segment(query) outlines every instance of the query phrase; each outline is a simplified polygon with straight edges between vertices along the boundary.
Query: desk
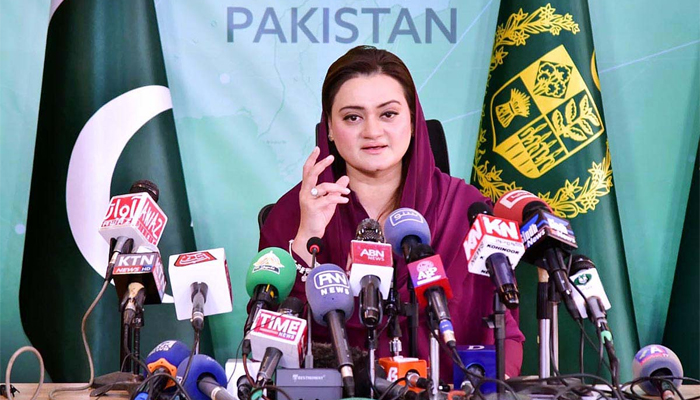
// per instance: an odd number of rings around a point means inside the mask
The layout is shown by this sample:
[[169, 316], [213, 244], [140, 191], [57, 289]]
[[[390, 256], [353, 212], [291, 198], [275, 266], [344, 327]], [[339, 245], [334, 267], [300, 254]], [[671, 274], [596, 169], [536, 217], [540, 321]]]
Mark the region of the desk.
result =
[[[36, 388], [37, 384], [20, 383], [22, 384], [13, 384], [21, 393], [16, 394], [15, 399], [20, 400], [30, 400]], [[94, 399], [89, 396], [89, 389], [77, 392], [62, 392], [56, 395], [56, 400], [83, 400]], [[42, 388], [39, 394], [38, 399], [44, 400], [49, 398], [49, 392], [56, 388], [77, 387], [83, 384], [63, 384], [45, 383]], [[683, 385], [680, 389], [685, 398], [700, 396], [700, 385]], [[102, 399], [128, 399], [128, 394], [125, 392], [110, 392], [108, 397], [102, 397]], [[653, 397], [648, 398], [653, 399]]]
[[[20, 391], [14, 398], [17, 400], [30, 400], [36, 390], [37, 384], [17, 383], [19, 384], [12, 384]], [[83, 383], [70, 384], [66, 384], [44, 383], [37, 398], [43, 400], [49, 399], [49, 393], [56, 388], [64, 388], [85, 386]], [[96, 399], [89, 397], [90, 389], [73, 392], [58, 392], [55, 397], [58, 400], [81, 400]], [[102, 399], [128, 399], [128, 393], [124, 391], [113, 391], [115, 392], [110, 392], [108, 397], [103, 396]], [[5, 400], [5, 398], [0, 398], [1, 399]]]

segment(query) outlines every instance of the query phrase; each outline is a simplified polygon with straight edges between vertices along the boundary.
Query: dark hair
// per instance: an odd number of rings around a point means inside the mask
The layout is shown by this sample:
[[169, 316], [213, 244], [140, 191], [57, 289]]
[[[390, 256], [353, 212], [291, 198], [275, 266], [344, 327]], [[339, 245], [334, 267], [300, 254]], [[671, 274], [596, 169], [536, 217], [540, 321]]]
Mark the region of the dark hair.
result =
[[[414, 82], [408, 69], [401, 59], [392, 53], [385, 50], [378, 49], [372, 46], [362, 45], [353, 48], [334, 62], [329, 68], [322, 86], [322, 111], [328, 123], [331, 118], [332, 106], [335, 98], [340, 88], [346, 81], [359, 76], [368, 76], [376, 74], [382, 74], [392, 77], [401, 84], [410, 111], [412, 127], [415, 123], [416, 105], [416, 91]], [[407, 172], [410, 155], [412, 151], [413, 139], [402, 162], [402, 177], [400, 186], [385, 210], [380, 215], [398, 208], [400, 201]], [[336, 179], [346, 173], [346, 165], [333, 142], [329, 140], [329, 151], [335, 158], [332, 169]]]

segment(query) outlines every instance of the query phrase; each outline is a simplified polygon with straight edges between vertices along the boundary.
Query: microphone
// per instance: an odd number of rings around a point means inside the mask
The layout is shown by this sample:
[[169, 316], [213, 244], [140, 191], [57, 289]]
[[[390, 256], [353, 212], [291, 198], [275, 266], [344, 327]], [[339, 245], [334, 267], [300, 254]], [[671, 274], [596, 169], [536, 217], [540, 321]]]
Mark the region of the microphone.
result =
[[588, 317], [595, 326], [602, 344], [604, 345], [611, 365], [613, 384], [618, 385], [619, 361], [616, 355], [613, 343], [613, 336], [608, 324], [606, 317], [606, 312], [611, 306], [604, 289], [596, 268], [592, 261], [587, 257], [583, 255], [573, 255], [572, 263], [570, 273], [571, 280], [575, 287], [579, 289], [572, 292], [572, 297], [582, 318]]
[[388, 242], [397, 256], [404, 257], [407, 263], [416, 260], [409, 260], [414, 247], [420, 244], [429, 244], [431, 239], [430, 229], [423, 216], [418, 212], [409, 208], [399, 208], [390, 214], [385, 224], [385, 235]]
[[374, 383], [380, 398], [395, 399], [417, 400], [420, 396], [415, 392], [409, 389], [409, 387], [407, 386], [395, 384], [388, 380], [380, 377], [376, 377]]
[[351, 317], [354, 307], [354, 302], [346, 273], [339, 266], [332, 264], [322, 264], [311, 271], [306, 282], [305, 288], [308, 302], [312, 312], [314, 320], [320, 325], [329, 327], [338, 364], [347, 397], [355, 397], [355, 385], [353, 373], [353, 363], [348, 343], [345, 322]]
[[[284, 314], [264, 309], [260, 309], [257, 313], [251, 329], [247, 336], [250, 341], [252, 359], [261, 361], [255, 384], [261, 386], [267, 384], [271, 379], [278, 366], [285, 368], [300, 368], [306, 349], [307, 321], [290, 314]], [[288, 302], [285, 307], [289, 306]]]
[[673, 384], [677, 388], [682, 385], [682, 379], [671, 379], [671, 377], [679, 378], [683, 377], [683, 370], [681, 362], [675, 353], [667, 347], [659, 345], [648, 345], [639, 350], [635, 356], [632, 365], [634, 379], [645, 378], [652, 378], [642, 382], [640, 386], [648, 395], [659, 396], [664, 400], [670, 400], [674, 398]]
[[244, 336], [249, 332], [257, 313], [263, 309], [269, 310], [278, 306], [279, 302], [285, 299], [291, 291], [296, 279], [296, 264], [292, 256], [285, 250], [275, 247], [268, 247], [257, 253], [249, 266], [246, 277], [246, 289], [250, 299], [248, 306], [248, 316], [244, 326]]
[[574, 319], [580, 321], [581, 317], [572, 298], [572, 291], [568, 279], [566, 266], [563, 259], [565, 255], [578, 247], [570, 224], [567, 220], [556, 216], [548, 205], [532, 193], [522, 190], [515, 190], [505, 194], [499, 199], [494, 208], [495, 216], [512, 220], [520, 223], [520, 231], [525, 249], [522, 259], [527, 262], [547, 271], [552, 278], [556, 291], [561, 294], [568, 311]]
[[141, 310], [145, 304], [161, 304], [166, 284], [161, 258], [158, 252], [135, 254], [120, 254], [116, 257], [113, 272], [113, 278], [118, 297], [122, 299], [120, 309], [124, 311], [124, 323], [129, 326], [137, 311]]
[[475, 202], [468, 208], [468, 214], [471, 227], [464, 241], [464, 247], [468, 264], [469, 272], [476, 274], [490, 277], [498, 293], [502, 303], [509, 309], [517, 308], [519, 304], [519, 294], [513, 271], [525, 251], [517, 222], [493, 216], [493, 210], [488, 204], [481, 202]]
[[296, 297], [287, 297], [278, 308], [277, 312], [284, 315], [288, 315], [298, 317], [302, 314], [304, 307], [304, 302], [300, 299]]
[[456, 340], [450, 314], [446, 301], [452, 298], [452, 291], [443, 266], [442, 261], [439, 255], [431, 255], [431, 256], [414, 261], [407, 266], [415, 291], [420, 307], [429, 307], [435, 317], [439, 322], [439, 329], [445, 343], [450, 347], [456, 346]]
[[[197, 354], [192, 357], [191, 362], [189, 357], [182, 361], [177, 368], [177, 378], [180, 382], [188, 396], [193, 400], [233, 400], [236, 398], [226, 391], [225, 387], [227, 383], [227, 379], [224, 368], [220, 365], [211, 357], [201, 354]], [[189, 373], [186, 380], [183, 381], [183, 375], [187, 367], [187, 363], [191, 363]]]
[[137, 249], [143, 246], [153, 251], [157, 251], [157, 247], [167, 221], [167, 217], [157, 203], [159, 192], [155, 184], [147, 180], [141, 180], [133, 183], [129, 194], [115, 196], [111, 198], [107, 211], [99, 229], [99, 233], [110, 245], [109, 263], [105, 276], [105, 280], [111, 280], [114, 267], [116, 263], [116, 257], [120, 254], [131, 253], [133, 249]]
[[360, 223], [356, 232], [356, 239], [351, 242], [351, 254], [352, 266], [350, 272], [349, 283], [354, 295], [360, 298], [359, 318], [365, 327], [374, 328], [381, 322], [383, 312], [382, 299], [388, 298], [393, 276], [393, 265], [391, 245], [385, 243], [380, 223], [368, 217]]
[[[580, 291], [574, 290], [572, 295], [582, 318], [588, 317], [593, 324], [600, 328], [601, 332], [606, 332], [610, 335], [608, 325], [606, 318], [606, 310], [610, 309], [611, 305], [604, 289], [598, 272], [593, 262], [587, 257], [583, 255], [574, 255], [573, 258], [570, 273], [570, 279], [573, 283]], [[611, 336], [608, 340], [612, 340]]]
[[[183, 342], [176, 340], [167, 340], [156, 346], [148, 355], [145, 362], [149, 369], [143, 373], [146, 374], [166, 373], [174, 377], [177, 375], [177, 367], [189, 356], [190, 350]], [[152, 385], [157, 391], [161, 392], [166, 389], [173, 388], [175, 385], [173, 381], [164, 377], [156, 377]]]
[[190, 319], [194, 329], [198, 332], [203, 328], [204, 316], [226, 313], [232, 311], [232, 293], [227, 263], [224, 248], [172, 255], [169, 259], [169, 271], [177, 317], [178, 320]]
[[315, 257], [319, 254], [322, 253], [324, 248], [323, 244], [322, 239], [321, 239], [317, 237], [311, 237], [307, 242], [306, 246], [307, 250], [312, 256], [315, 261]]

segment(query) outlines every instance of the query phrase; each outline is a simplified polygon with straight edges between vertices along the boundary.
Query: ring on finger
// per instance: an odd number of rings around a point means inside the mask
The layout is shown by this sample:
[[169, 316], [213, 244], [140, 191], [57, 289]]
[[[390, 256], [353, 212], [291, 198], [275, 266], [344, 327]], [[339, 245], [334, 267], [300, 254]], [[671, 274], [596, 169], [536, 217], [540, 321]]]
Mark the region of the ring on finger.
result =
[[315, 187], [310, 190], [310, 195], [311, 193], [312, 197], [317, 198], [319, 196], [319, 192], [317, 188]]

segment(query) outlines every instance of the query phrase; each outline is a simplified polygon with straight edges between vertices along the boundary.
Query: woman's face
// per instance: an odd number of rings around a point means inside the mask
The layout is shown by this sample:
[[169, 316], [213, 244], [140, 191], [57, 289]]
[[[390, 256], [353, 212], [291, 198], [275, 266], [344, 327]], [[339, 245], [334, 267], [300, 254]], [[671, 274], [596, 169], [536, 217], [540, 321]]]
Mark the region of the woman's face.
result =
[[360, 76], [344, 82], [335, 97], [331, 110], [331, 116], [329, 124], [329, 132], [333, 139], [339, 153], [346, 162], [348, 167], [369, 175], [373, 175], [379, 172], [398, 170], [400, 174], [402, 159], [408, 149], [412, 135], [411, 116], [401, 83], [386, 74], [374, 74], [367, 76]]

